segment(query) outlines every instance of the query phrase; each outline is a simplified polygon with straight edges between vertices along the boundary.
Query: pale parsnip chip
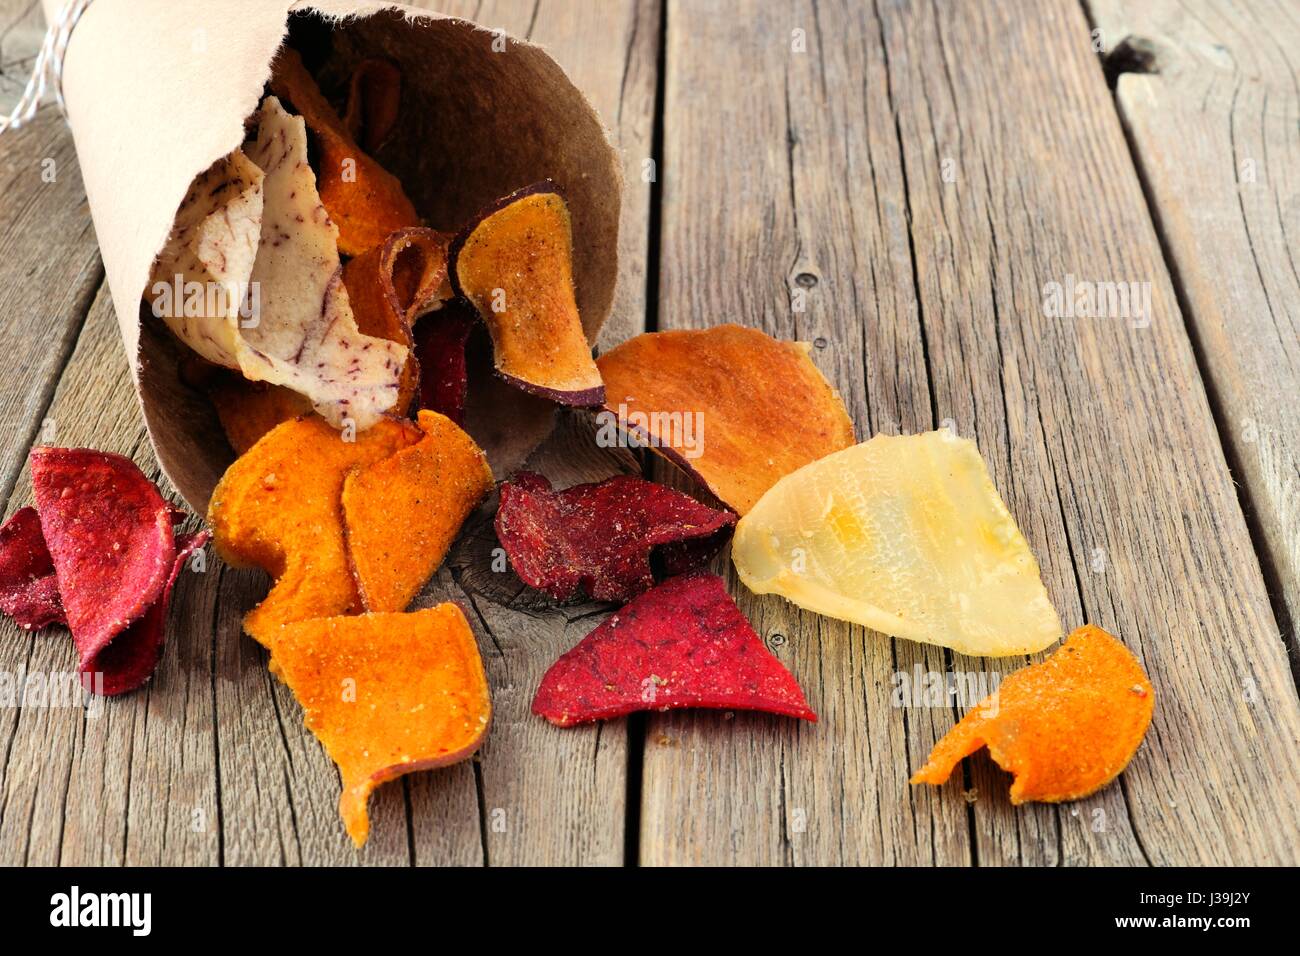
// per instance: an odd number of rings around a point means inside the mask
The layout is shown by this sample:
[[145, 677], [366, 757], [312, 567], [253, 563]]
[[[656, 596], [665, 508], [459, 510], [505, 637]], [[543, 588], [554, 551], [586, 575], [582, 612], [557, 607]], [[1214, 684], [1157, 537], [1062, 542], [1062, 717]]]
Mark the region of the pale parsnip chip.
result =
[[245, 298], [258, 249], [263, 215], [263, 171], [237, 149], [197, 176], [178, 212], [172, 234], [154, 265], [147, 299], [155, 315], [164, 320], [175, 335], [207, 360], [230, 368], [239, 369], [239, 312]]
[[732, 554], [740, 579], [755, 593], [778, 593], [803, 608], [902, 637], [981, 656], [1004, 656], [1041, 651], [1061, 638], [1062, 626], [1042, 583], [1035, 558], [993, 484], [975, 444], [943, 430], [919, 435], [877, 437], [814, 462], [780, 479], [737, 524]]
[[275, 97], [267, 97], [259, 114], [258, 134], [246, 153], [265, 173], [261, 240], [251, 279], [260, 294], [259, 321], [244, 329], [239, 365], [248, 378], [287, 386], [311, 398], [316, 411], [337, 428], [350, 419], [360, 429], [366, 429], [397, 401], [401, 372], [409, 352], [403, 345], [359, 333], [344, 286], [337, 244], [338, 233], [320, 201], [313, 172], [308, 162], [304, 119], [287, 113]]

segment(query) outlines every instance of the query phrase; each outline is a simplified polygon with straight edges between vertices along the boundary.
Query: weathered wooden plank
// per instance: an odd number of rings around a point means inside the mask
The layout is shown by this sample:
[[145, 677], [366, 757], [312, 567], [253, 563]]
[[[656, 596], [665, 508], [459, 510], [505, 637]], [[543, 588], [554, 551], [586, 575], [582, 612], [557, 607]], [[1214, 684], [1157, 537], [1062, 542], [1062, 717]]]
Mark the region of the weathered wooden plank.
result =
[[[1152, 733], [1119, 785], [1070, 807], [1009, 808], [1005, 776], [977, 759], [969, 776], [930, 796], [906, 787], [906, 772], [929, 745], [928, 731], [879, 732], [868, 720], [889, 709], [890, 661], [844, 662], [847, 631], [771, 601], [744, 603], [765, 635], [779, 618], [797, 649], [792, 666], [827, 719], [818, 729], [778, 727], [681, 715], [651, 720], [646, 746], [641, 856], [650, 862], [798, 860], [788, 811], [820, 799], [839, 816], [806, 816], [804, 839], [829, 823], [837, 832], [818, 846], [816, 862], [924, 862], [933, 846], [962, 848], [963, 832], [933, 845], [910, 840], [904, 810], [916, 807], [915, 833], [949, 833], [946, 818], [971, 783], [979, 793], [970, 811], [977, 863], [1294, 862], [1299, 851], [1295, 754], [1300, 708], [1160, 250], [1079, 9], [1066, 1], [1018, 7], [900, 2], [735, 11], [694, 3], [670, 7], [661, 326], [707, 325], [726, 315], [788, 335], [802, 331], [787, 301], [788, 270], [818, 238], [841, 254], [823, 254], [815, 295], [827, 297], [823, 334], [832, 353], [856, 348], [881, 325], [904, 331], [910, 317], [896, 299], [853, 297], [864, 274], [890, 269], [914, 279], [933, 414], [910, 423], [890, 410], [895, 393], [828, 365], [863, 430], [922, 427], [943, 420], [978, 442], [1040, 561], [1048, 587], [1069, 627], [1091, 619], [1120, 635], [1144, 661], [1159, 695]], [[1072, 276], [1087, 281], [1139, 281], [1151, 296], [1146, 316], [1066, 319], [1045, 315], [1044, 288]], [[824, 114], [844, 115], [832, 146], [802, 134]], [[954, 669], [988, 674], [1015, 665], [955, 657]], [[835, 217], [863, 207], [877, 214], [852, 218], [860, 234], [833, 229]], [[800, 188], [827, 193], [811, 214], [800, 203]], [[867, 369], [893, 357], [868, 341]], [[894, 258], [862, 247], [871, 234], [884, 250], [912, 249]], [[807, 30], [804, 55], [790, 49], [794, 29]], [[918, 388], [921, 373], [904, 366], [903, 387]], [[849, 165], [863, 140], [871, 164]], [[844, 76], [866, 79], [850, 93]], [[885, 643], [872, 634], [867, 655]]]
[[1300, 257], [1295, 248], [1300, 239], [1300, 94], [1300, 11], [1288, 3], [1237, 3], [1215, 0], [1192, 7], [1164, 0], [1141, 4], [1096, 0], [1089, 7], [1109, 52], [1134, 60], [1133, 71], [1119, 74], [1116, 96], [1172, 267], [1233, 467], [1290, 622], [1288, 641], [1299, 662], [1296, 622], [1300, 620], [1300, 402]]
[[[912, 432], [932, 427], [923, 340], [912, 276], [897, 132], [883, 94], [887, 74], [876, 25], [862, 5], [678, 3], [669, 7], [663, 178], [660, 327], [707, 326], [730, 320], [758, 326], [779, 337], [814, 341], [814, 358], [841, 391], [862, 437], [877, 431]], [[966, 806], [926, 790], [909, 791], [905, 780], [951, 719], [943, 712], [889, 706], [890, 676], [897, 671], [944, 669], [942, 652], [801, 612], [784, 602], [751, 596], [731, 577], [732, 590], [762, 636], [797, 676], [821, 720], [815, 727], [761, 716], [684, 713], [652, 716], [646, 732], [640, 857], [646, 863], [964, 863], [970, 856]]]
[[0, 112], [7, 116], [22, 94], [45, 32], [40, 0], [0, 0]]
[[0, 458], [0, 503], [12, 490], [26, 450], [40, 428], [59, 373], [71, 353], [78, 332], [103, 274], [70, 134], [56, 111], [47, 108], [28, 126], [0, 137], [0, 298], [0, 353], [5, 357], [6, 385], [0, 393], [0, 430], [5, 438]]
[[[492, 571], [495, 537], [482, 516], [450, 563], [455, 580], [475, 615], [494, 697], [494, 724], [478, 768], [486, 861], [494, 865], [617, 864], [623, 862], [627, 757], [626, 723], [622, 721], [562, 732], [530, 714], [531, 697], [546, 668], [595, 624], [589, 618], [602, 608], [589, 604], [558, 608], [525, 590], [512, 573]], [[438, 9], [522, 36], [545, 47], [593, 102], [622, 153], [627, 183], [621, 217], [619, 285], [612, 314], [600, 338], [606, 346], [644, 329], [650, 185], [641, 175], [642, 161], [651, 155], [660, 17], [658, 3], [539, 2], [535, 4], [489, 2], [439, 5]], [[528, 464], [562, 486], [595, 479], [637, 466], [626, 454], [596, 448], [585, 415], [564, 416], [556, 434]]]

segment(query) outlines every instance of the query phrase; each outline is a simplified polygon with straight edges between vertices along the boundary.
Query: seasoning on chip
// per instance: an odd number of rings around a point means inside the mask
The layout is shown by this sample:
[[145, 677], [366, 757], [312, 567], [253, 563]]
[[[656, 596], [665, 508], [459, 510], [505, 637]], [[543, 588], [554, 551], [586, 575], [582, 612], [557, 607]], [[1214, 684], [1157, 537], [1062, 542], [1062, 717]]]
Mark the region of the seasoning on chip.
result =
[[478, 319], [473, 307], [461, 299], [454, 299], [424, 316], [414, 328], [414, 352], [420, 372], [419, 395], [420, 406], [445, 415], [458, 425], [465, 425], [465, 410], [469, 379], [467, 353], [469, 337]]
[[541, 182], [520, 190], [494, 203], [461, 231], [451, 245], [449, 270], [453, 289], [473, 305], [486, 324], [493, 343], [495, 369], [501, 377], [520, 389], [567, 406], [596, 406], [604, 400], [605, 390], [582, 325], [575, 296], [572, 263], [573, 242], [569, 209], [553, 183]]
[[582, 590], [596, 600], [629, 601], [655, 585], [654, 560], [658, 561], [661, 577], [683, 573], [707, 562], [725, 543], [736, 520], [735, 515], [707, 507], [681, 492], [634, 476], [615, 476], [598, 483], [578, 485], [556, 493], [545, 476], [523, 471], [502, 485], [496, 524], [497, 535], [516, 573], [524, 582], [560, 600], [568, 600]]
[[270, 86], [275, 94], [292, 105], [311, 130], [318, 150], [318, 182], [321, 201], [338, 228], [338, 250], [346, 256], [358, 256], [379, 245], [394, 231], [419, 224], [420, 220], [397, 178], [383, 168], [356, 143], [347, 126], [327, 100], [295, 50], [282, 47], [275, 60]]
[[647, 710], [663, 711], [688, 707], [760, 711], [817, 721], [795, 679], [764, 645], [727, 593], [720, 577], [702, 570], [665, 581], [616, 612], [561, 658], [545, 673], [533, 702], [533, 712], [562, 727]]
[[1098, 627], [1090, 625], [1076, 629], [1062, 646], [1045, 661], [1018, 670], [1004, 679], [996, 691], [961, 719], [935, 746], [926, 764], [911, 779], [911, 783], [943, 784], [963, 758], [986, 746], [995, 763], [1015, 776], [1010, 791], [1011, 803], [1068, 801], [1088, 796], [1107, 785], [1128, 765], [1144, 738], [1153, 713], [1153, 689], [1140, 663], [1120, 641]]
[[649, 333], [636, 336], [602, 356], [597, 363], [606, 385], [605, 409], [634, 437], [702, 481], [725, 504], [743, 516], [777, 480], [804, 465], [854, 444], [854, 430], [842, 400], [810, 360], [806, 343], [780, 342], [757, 330], [732, 324], [707, 329]]
[[343, 787], [339, 807], [347, 832], [359, 847], [369, 834], [368, 797], [376, 787], [405, 773], [445, 766], [469, 757], [483, 741], [491, 716], [491, 701], [482, 661], [473, 635], [461, 610], [452, 603], [414, 612], [319, 618], [287, 625], [276, 633], [271, 653], [277, 674], [291, 689], [304, 710], [306, 723], [340, 769]]
[[366, 611], [402, 612], [441, 563], [465, 520], [495, 485], [485, 454], [463, 430], [444, 415], [421, 409], [417, 420], [424, 436], [419, 442], [379, 461], [353, 470], [344, 481], [342, 497], [347, 550], [359, 594]]
[[229, 564], [261, 567], [277, 579], [267, 598], [244, 618], [244, 631], [268, 647], [280, 625], [315, 617], [328, 617], [361, 609], [346, 552], [341, 499], [345, 477], [352, 469], [373, 464], [418, 441], [424, 435], [413, 423], [385, 418], [350, 441], [314, 415], [279, 424], [229, 467], [213, 492], [208, 515], [217, 550]]
[[37, 630], [52, 624], [66, 624], [66, 618], [59, 595], [53, 562], [43, 538], [38, 514], [33, 507], [22, 507], [0, 529], [0, 610], [25, 630]]
[[1059, 640], [1063, 630], [1028, 544], [1000, 496], [975, 444], [944, 429], [919, 435], [881, 436], [822, 458], [777, 481], [737, 524], [731, 555], [742, 582], [755, 593], [777, 593], [800, 607], [907, 639], [944, 646], [972, 656], [1005, 656], [1039, 652]]

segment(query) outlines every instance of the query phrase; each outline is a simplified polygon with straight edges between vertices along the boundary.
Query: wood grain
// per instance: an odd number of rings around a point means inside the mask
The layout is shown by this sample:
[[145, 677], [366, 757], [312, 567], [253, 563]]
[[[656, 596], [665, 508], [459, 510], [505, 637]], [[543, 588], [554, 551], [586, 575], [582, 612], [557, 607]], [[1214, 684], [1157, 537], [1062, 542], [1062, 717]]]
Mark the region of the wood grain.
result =
[[45, 33], [45, 28], [40, 0], [0, 0], [0, 113], [7, 115], [22, 95]]
[[[1068, 807], [1009, 807], [1006, 775], [974, 760], [968, 776], [936, 792], [907, 788], [906, 773], [953, 714], [889, 706], [890, 678], [906, 661], [880, 637], [803, 615], [774, 599], [742, 602], [762, 634], [785, 634], [781, 650], [824, 718], [815, 729], [751, 718], [685, 714], [652, 718], [647, 733], [640, 847], [645, 862], [955, 862], [1048, 864], [1294, 862], [1298, 854], [1300, 705], [1156, 236], [1079, 7], [1065, 1], [1028, 5], [894, 3], [772, 6], [677, 3], [669, 11], [660, 326], [708, 326], [724, 315], [788, 337], [824, 337], [828, 347], [816, 353], [865, 433], [943, 423], [976, 440], [1041, 563], [1046, 583], [1069, 627], [1091, 620], [1120, 635], [1145, 663], [1159, 694], [1153, 731], [1118, 785]], [[1153, 317], [1148, 325], [1119, 316], [1066, 320], [1045, 316], [1044, 287], [1072, 275], [1085, 280], [1149, 282]], [[802, 273], [812, 277], [809, 315], [793, 312], [793, 287]], [[991, 662], [953, 657], [954, 670], [986, 672]]]
[[1228, 450], [1278, 595], [1295, 664], [1300, 665], [1295, 623], [1300, 620], [1300, 343], [1300, 95], [1300, 10], [1288, 3], [1244, 3], [1214, 0], [1191, 7], [1168, 0], [1139, 4], [1097, 0], [1089, 6], [1113, 62], [1136, 48], [1150, 59], [1119, 75], [1115, 97], [1153, 206], [1157, 227], [1166, 248]]
[[[302, 722], [292, 694], [267, 674], [265, 653], [239, 632], [242, 615], [266, 593], [265, 575], [221, 567], [216, 558], [198, 582], [182, 581], [174, 600], [168, 653], [154, 681], [141, 692], [105, 703], [99, 720], [83, 719], [80, 710], [25, 709], [0, 712], [5, 761], [0, 771], [0, 861], [7, 863], [371, 864], [620, 863], [623, 855], [627, 753], [625, 727], [615, 723], [589, 732], [561, 733], [528, 714], [532, 691], [546, 665], [585, 634], [587, 607], [543, 608], [509, 574], [485, 577], [461, 569], [487, 567], [493, 542], [486, 512], [418, 603], [456, 598], [470, 610], [494, 690], [495, 721], [490, 742], [476, 761], [384, 786], [372, 800], [372, 834], [363, 853], [353, 851], [338, 822], [338, 773]], [[17, 388], [6, 392], [8, 488], [13, 486], [37, 428], [46, 416], [59, 426], [54, 440], [130, 453], [156, 479], [107, 293], [102, 289], [78, 339], [78, 328], [101, 277], [89, 220], [74, 171], [42, 192], [31, 186], [40, 158], [58, 146], [57, 160], [71, 159], [71, 142], [58, 117], [47, 110], [33, 130], [0, 140], [0, 172], [9, 177], [0, 207], [1, 301], [18, 317], [44, 302], [46, 314], [68, 315], [66, 332], [50, 335], [50, 319], [14, 322], [6, 331], [8, 354], [25, 357]], [[542, 41], [592, 96], [632, 165], [649, 154], [656, 82], [659, 12], [655, 4], [504, 3], [439, 7]], [[621, 238], [624, 270], [609, 333], [617, 340], [643, 327], [649, 184], [630, 177]], [[584, 420], [569, 416], [534, 464], [564, 484], [639, 467], [627, 454], [594, 449]], [[6, 620], [0, 645], [0, 668], [51, 670], [76, 666], [65, 632], [25, 635]], [[581, 40], [593, 27], [613, 41], [594, 48]], [[12, 499], [11, 510], [28, 500], [25, 479]], [[68, 289], [69, 304], [49, 297], [48, 288]], [[16, 282], [22, 268], [31, 285]]]

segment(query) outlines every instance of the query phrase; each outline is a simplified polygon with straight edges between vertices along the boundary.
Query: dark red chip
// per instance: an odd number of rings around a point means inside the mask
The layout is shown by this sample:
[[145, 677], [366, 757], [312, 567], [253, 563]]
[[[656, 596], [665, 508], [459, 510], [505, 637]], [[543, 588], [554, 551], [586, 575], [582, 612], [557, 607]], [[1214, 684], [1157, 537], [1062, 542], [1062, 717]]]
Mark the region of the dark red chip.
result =
[[441, 413], [458, 425], [463, 425], [468, 379], [466, 352], [468, 339], [477, 319], [477, 313], [464, 300], [454, 299], [444, 304], [442, 308], [419, 318], [413, 331], [415, 356], [420, 369], [419, 407]]
[[26, 630], [40, 629], [54, 623], [65, 624], [66, 620], [60, 599], [52, 560], [43, 537], [38, 514], [34, 508], [25, 507], [18, 510], [0, 529], [0, 609]]
[[702, 570], [664, 581], [614, 614], [558, 660], [545, 674], [532, 704], [533, 712], [562, 727], [647, 710], [663, 711], [688, 707], [760, 711], [817, 721], [796, 681], [786, 668], [769, 652], [726, 591], [721, 578]]
[[191, 555], [206, 544], [212, 534], [206, 529], [195, 533], [178, 535], [176, 539], [176, 555], [161, 594], [140, 618], [119, 634], [106, 647], [90, 660], [83, 659], [80, 668], [83, 684], [88, 690], [110, 696], [136, 689], [148, 680], [160, 661], [166, 637], [166, 628], [171, 594], [178, 576]]
[[[37, 447], [30, 454], [32, 482], [44, 540], [51, 557], [66, 618], [76, 644], [82, 672], [109, 671], [97, 658], [123, 633], [160, 601], [176, 560], [172, 509], [132, 460], [113, 454], [91, 450]], [[113, 671], [134, 670], [122, 662], [136, 641], [129, 641], [113, 655]]]
[[683, 493], [634, 476], [617, 476], [598, 483], [579, 485], [556, 493], [546, 477], [523, 471], [501, 486], [500, 503], [496, 519], [496, 533], [515, 571], [525, 583], [565, 601], [584, 589], [593, 599], [626, 601], [649, 590], [656, 583], [655, 563], [659, 564], [660, 577], [684, 572], [705, 564], [728, 539], [737, 518], [732, 512], [711, 509]]

